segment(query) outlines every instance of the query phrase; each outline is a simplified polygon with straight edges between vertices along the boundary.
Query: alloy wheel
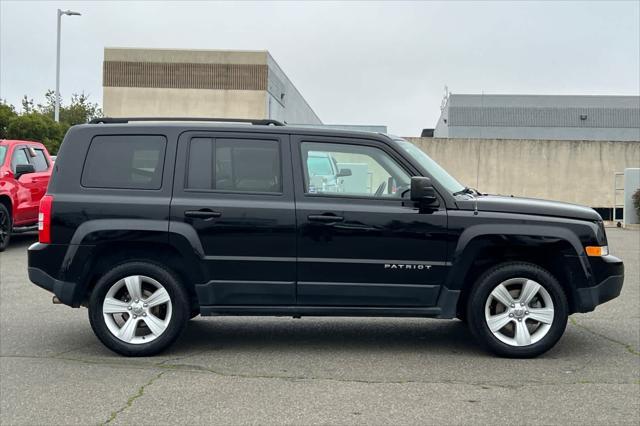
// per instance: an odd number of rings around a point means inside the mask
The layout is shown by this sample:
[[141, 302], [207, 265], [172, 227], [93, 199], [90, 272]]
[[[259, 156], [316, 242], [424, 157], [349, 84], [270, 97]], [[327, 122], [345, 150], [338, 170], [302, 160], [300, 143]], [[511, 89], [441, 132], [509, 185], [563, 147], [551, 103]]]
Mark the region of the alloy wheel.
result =
[[491, 333], [502, 342], [508, 345], [520, 347], [531, 345], [541, 340], [550, 331], [554, 316], [554, 307], [552, 299], [548, 291], [541, 285], [533, 280], [525, 278], [513, 278], [502, 282], [494, 288], [486, 300], [485, 309], [485, 319]]
[[102, 306], [102, 312], [106, 324], [110, 332], [121, 341], [132, 344], [143, 344], [153, 341], [165, 332], [171, 320], [172, 310], [172, 303], [169, 293], [159, 282], [147, 276], [139, 275], [132, 275], [119, 280], [112, 285], [105, 296]]

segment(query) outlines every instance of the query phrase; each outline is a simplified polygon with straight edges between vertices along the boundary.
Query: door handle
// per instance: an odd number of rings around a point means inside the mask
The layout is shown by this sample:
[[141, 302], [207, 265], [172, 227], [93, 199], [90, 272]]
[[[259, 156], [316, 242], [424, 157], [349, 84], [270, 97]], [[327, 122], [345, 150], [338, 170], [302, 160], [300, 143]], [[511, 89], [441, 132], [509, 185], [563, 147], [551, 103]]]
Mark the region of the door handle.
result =
[[309, 221], [320, 222], [327, 223], [340, 222], [344, 220], [344, 217], [335, 215], [331, 214], [333, 215], [309, 215], [308, 218]]
[[219, 212], [208, 209], [203, 209], [199, 210], [188, 210], [183, 213], [187, 217], [204, 219], [208, 219], [217, 218], [221, 216], [221, 213]]

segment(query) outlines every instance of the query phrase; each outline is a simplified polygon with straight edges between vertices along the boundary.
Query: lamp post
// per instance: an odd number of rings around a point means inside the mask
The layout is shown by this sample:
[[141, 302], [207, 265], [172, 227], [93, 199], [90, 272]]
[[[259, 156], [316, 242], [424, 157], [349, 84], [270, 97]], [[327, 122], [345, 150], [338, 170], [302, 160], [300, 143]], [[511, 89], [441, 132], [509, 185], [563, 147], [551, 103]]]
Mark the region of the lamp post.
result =
[[60, 48], [61, 40], [61, 19], [62, 15], [77, 16], [82, 15], [78, 12], [76, 12], [69, 10], [64, 11], [59, 9], [57, 11], [57, 46], [56, 69], [56, 80], [55, 101], [54, 118], [56, 122], [59, 122], [60, 98], [59, 86], [60, 80], [60, 54], [61, 46]]

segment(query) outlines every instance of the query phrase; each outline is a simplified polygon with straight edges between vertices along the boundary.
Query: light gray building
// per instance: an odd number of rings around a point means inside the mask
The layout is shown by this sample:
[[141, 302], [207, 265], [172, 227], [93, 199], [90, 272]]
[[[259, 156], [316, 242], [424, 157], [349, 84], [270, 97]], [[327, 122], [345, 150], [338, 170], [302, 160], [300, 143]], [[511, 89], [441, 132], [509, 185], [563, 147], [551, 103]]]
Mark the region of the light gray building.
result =
[[509, 139], [580, 140], [635, 141], [640, 141], [640, 96], [566, 96], [544, 95], [492, 95], [450, 94], [444, 103], [441, 114], [434, 132], [434, 137], [453, 138]]
[[201, 50], [165, 49], [105, 48], [103, 68], [103, 109], [106, 116], [117, 117], [129, 116], [170, 117], [260, 118], [277, 120], [290, 123], [323, 124], [319, 118], [298, 90], [267, 51]]

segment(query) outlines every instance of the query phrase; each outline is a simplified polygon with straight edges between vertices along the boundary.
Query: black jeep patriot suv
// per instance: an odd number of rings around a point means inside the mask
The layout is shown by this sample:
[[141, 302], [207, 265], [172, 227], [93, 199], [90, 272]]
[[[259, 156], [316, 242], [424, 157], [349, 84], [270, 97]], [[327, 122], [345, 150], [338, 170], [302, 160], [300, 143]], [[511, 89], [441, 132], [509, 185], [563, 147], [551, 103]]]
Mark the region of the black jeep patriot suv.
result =
[[591, 208], [548, 201], [481, 194], [460, 184], [426, 154], [406, 140], [382, 134], [292, 127], [268, 120], [234, 120], [166, 120], [156, 119], [105, 119], [71, 128], [63, 141], [48, 189], [40, 205], [39, 241], [29, 248], [29, 278], [35, 284], [54, 293], [54, 300], [73, 307], [88, 306], [90, 324], [98, 338], [111, 350], [129, 356], [153, 355], [173, 344], [190, 318], [199, 315], [381, 316], [459, 318], [466, 322], [479, 342], [499, 356], [532, 357], [549, 350], [563, 334], [569, 313], [589, 311], [620, 294], [623, 281], [623, 263], [609, 254], [602, 218]]

